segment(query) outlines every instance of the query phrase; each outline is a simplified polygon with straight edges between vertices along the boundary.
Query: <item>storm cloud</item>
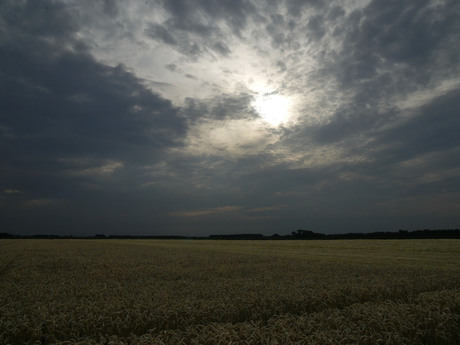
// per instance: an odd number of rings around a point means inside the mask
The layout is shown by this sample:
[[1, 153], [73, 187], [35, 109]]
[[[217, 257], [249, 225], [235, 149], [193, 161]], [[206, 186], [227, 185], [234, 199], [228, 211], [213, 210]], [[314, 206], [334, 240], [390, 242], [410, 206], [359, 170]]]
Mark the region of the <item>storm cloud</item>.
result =
[[322, 1], [135, 1], [130, 3], [119, 1], [82, 2], [66, 1], [4, 1], [0, 6], [0, 212], [3, 231], [21, 234], [48, 233], [90, 235], [97, 233], [148, 235], [204, 235], [220, 233], [288, 233], [300, 227], [326, 233], [427, 228], [458, 228], [460, 205], [460, 54], [460, 5], [455, 1], [345, 1], [339, 5]]

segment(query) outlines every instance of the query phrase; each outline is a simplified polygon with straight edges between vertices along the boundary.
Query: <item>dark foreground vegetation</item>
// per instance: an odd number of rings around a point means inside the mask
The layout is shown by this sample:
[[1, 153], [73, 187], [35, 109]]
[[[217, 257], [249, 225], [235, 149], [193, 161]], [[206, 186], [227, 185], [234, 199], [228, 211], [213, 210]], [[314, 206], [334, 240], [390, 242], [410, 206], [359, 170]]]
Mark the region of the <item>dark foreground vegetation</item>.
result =
[[223, 344], [244, 345], [300, 345], [349, 344], [372, 345], [460, 345], [460, 240], [389, 240], [283, 241], [137, 240], [127, 239], [113, 240], [29, 239], [19, 240], [1, 239], [0, 247], [0, 344], [45, 345], [207, 345]]
[[96, 234], [95, 236], [74, 236], [42, 234], [32, 235], [18, 235], [6, 233], [0, 233], [0, 238], [21, 239], [41, 239], [101, 239], [201, 239], [224, 240], [309, 240], [313, 239], [318, 240], [357, 239], [460, 239], [460, 229], [440, 229], [432, 230], [428, 229], [411, 231], [402, 229], [397, 232], [382, 232], [360, 233], [332, 234], [324, 234], [306, 230], [299, 229], [287, 235], [274, 234], [270, 236], [259, 234], [227, 234], [211, 235], [207, 237], [191, 236], [159, 236], [117, 235]]

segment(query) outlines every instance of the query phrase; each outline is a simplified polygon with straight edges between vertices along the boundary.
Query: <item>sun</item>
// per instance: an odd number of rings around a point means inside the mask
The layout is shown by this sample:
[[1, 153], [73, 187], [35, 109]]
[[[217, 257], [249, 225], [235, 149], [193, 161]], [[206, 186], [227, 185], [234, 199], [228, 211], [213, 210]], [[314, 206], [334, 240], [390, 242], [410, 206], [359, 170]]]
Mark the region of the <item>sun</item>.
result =
[[270, 125], [276, 127], [288, 121], [290, 116], [290, 102], [288, 98], [280, 94], [274, 93], [266, 93], [261, 95], [255, 100], [254, 105], [255, 108], [261, 117], [261, 119]]

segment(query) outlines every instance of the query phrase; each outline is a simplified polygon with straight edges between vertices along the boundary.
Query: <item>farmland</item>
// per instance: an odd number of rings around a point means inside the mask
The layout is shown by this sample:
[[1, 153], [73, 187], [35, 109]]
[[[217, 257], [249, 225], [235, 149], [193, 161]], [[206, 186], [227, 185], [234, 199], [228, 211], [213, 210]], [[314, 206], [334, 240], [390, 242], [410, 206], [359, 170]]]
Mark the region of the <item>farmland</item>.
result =
[[460, 240], [249, 241], [137, 240], [0, 240], [0, 344], [359, 344], [460, 344]]

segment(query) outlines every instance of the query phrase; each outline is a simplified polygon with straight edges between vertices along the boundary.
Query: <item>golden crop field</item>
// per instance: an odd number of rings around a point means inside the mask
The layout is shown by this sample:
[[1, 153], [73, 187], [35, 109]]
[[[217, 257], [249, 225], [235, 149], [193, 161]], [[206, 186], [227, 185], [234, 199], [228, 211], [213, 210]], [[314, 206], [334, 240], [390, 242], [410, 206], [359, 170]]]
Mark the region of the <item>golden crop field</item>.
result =
[[460, 344], [460, 240], [371, 240], [311, 241], [107, 240], [0, 240], [0, 344], [450, 344]]

